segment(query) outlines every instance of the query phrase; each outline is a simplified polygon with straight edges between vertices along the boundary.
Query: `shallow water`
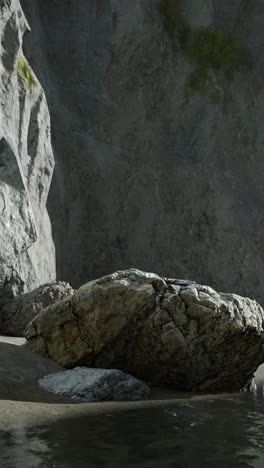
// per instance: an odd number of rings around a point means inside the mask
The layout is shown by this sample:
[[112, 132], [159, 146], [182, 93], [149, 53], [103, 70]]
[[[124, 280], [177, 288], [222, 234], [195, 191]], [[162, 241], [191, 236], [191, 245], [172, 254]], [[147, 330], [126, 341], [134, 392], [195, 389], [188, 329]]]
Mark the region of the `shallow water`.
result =
[[122, 408], [117, 411], [97, 415], [91, 414], [84, 416], [74, 417], [28, 429], [21, 426], [12, 431], [0, 430], [0, 468], [36, 468], [40, 467], [87, 468], [172, 468], [264, 468], [264, 382], [259, 382], [256, 393], [247, 393], [212, 396], [206, 396], [201, 399], [188, 399], [175, 402], [169, 405], [161, 402], [159, 406], [129, 410]]

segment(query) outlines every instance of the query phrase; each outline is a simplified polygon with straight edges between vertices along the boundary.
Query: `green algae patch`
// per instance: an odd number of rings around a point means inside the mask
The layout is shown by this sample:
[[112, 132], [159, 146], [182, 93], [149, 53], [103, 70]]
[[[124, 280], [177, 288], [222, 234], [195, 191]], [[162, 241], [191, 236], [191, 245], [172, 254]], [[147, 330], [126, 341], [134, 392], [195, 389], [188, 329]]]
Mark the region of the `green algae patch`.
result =
[[[163, 21], [163, 25], [169, 36], [173, 44], [174, 49], [180, 48], [185, 56], [189, 61], [195, 65], [195, 69], [186, 85], [185, 93], [188, 97], [200, 91], [207, 90], [210, 96], [212, 95], [208, 87], [210, 71], [218, 72], [223, 71], [227, 77], [231, 80], [237, 67], [242, 64], [246, 65], [250, 65], [250, 55], [248, 49], [240, 44], [239, 39], [234, 35], [230, 33], [225, 33], [221, 30], [205, 27], [195, 28], [190, 26], [183, 16], [180, 9], [179, 0], [161, 0], [159, 4], [159, 8]], [[218, 91], [212, 100], [216, 103], [221, 101]]]
[[203, 27], [191, 32], [186, 44], [183, 44], [183, 50], [186, 56], [194, 63], [205, 69], [228, 69], [240, 64], [242, 59], [247, 56], [247, 49], [241, 45], [237, 37], [228, 33], [226, 34], [221, 31]]
[[25, 60], [24, 61], [23, 57], [19, 57], [18, 61], [17, 72], [18, 76], [25, 81], [27, 90], [28, 89], [31, 89], [32, 87], [37, 85], [37, 83], [33, 76], [29, 67]]

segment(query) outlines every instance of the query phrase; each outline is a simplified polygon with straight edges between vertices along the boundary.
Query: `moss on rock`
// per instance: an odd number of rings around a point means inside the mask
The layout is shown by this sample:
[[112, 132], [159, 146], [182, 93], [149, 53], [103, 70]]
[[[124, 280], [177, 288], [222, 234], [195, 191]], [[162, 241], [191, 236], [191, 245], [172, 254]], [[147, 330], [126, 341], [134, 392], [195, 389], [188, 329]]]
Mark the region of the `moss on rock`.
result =
[[243, 63], [248, 63], [249, 53], [247, 49], [241, 45], [239, 39], [234, 35], [230, 33], [225, 33], [220, 30], [207, 27], [194, 28], [189, 25], [181, 13], [178, 0], [161, 0], [159, 4], [159, 10], [163, 18], [164, 27], [173, 43], [174, 47], [177, 41], [184, 54], [196, 67], [186, 85], [186, 96], [192, 95], [198, 91], [206, 90], [208, 86], [208, 74], [209, 70], [219, 71], [223, 70], [226, 76], [232, 76], [236, 67]]
[[37, 84], [36, 80], [34, 78], [28, 65], [24, 59], [23, 57], [19, 57], [18, 61], [17, 72], [18, 76], [23, 79], [26, 83], [27, 90], [28, 89], [30, 89]]

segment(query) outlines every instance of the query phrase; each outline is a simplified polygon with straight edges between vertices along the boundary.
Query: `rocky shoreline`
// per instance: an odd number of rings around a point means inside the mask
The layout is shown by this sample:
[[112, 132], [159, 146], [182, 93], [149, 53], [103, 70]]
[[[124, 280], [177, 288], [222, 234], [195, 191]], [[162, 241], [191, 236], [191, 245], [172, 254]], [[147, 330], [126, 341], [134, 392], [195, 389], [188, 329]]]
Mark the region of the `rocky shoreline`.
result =
[[[51, 392], [73, 398], [89, 401], [122, 400], [136, 400], [150, 397], [148, 386], [190, 392], [222, 392], [254, 390], [254, 372], [264, 360], [264, 311], [255, 301], [232, 294], [218, 293], [210, 287], [186, 280], [170, 279], [132, 268], [127, 270], [122, 270], [90, 282], [75, 291], [67, 283], [56, 282], [44, 285], [11, 301], [9, 310], [13, 312], [12, 326], [17, 328], [18, 336], [25, 329], [25, 342], [19, 349], [10, 344], [0, 343], [0, 353], [8, 353], [3, 361], [9, 362], [9, 369], [0, 368], [3, 375], [2, 381], [6, 383], [3, 398], [7, 398], [13, 383], [18, 396], [22, 384], [24, 393], [28, 389], [30, 401], [40, 395], [37, 389], [38, 383]], [[46, 392], [43, 396], [45, 402], [47, 398]]]
[[[87, 415], [95, 415], [112, 413], [139, 408], [169, 406], [179, 402], [217, 398], [221, 398], [225, 394], [203, 394], [197, 395], [190, 393], [183, 393], [171, 390], [156, 388], [152, 388], [151, 398], [143, 401], [119, 402], [100, 402], [86, 403], [56, 395], [41, 389], [37, 383], [37, 377], [43, 373], [53, 371], [58, 366], [51, 361], [24, 350], [23, 347], [4, 342], [8, 340], [17, 343], [17, 338], [0, 337], [1, 370], [2, 376], [0, 383], [0, 407], [1, 415], [0, 428], [30, 427], [62, 420], [66, 418]], [[264, 381], [264, 365], [261, 365], [256, 374], [256, 381]], [[37, 368], [32, 372], [33, 361]], [[12, 359], [13, 367], [10, 367], [10, 359]]]

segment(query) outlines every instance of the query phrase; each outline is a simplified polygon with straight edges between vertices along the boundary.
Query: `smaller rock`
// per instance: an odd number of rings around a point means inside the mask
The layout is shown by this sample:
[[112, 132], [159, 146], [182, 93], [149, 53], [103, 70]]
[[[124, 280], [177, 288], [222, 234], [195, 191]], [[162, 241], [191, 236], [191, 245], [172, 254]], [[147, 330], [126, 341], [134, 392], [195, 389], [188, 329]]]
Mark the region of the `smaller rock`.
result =
[[81, 367], [77, 367], [72, 370], [50, 374], [45, 376], [39, 380], [39, 386], [50, 392], [85, 401], [119, 401], [140, 400], [149, 398], [150, 394], [150, 388], [142, 381], [119, 370], [113, 369], [104, 369]]
[[56, 281], [39, 286], [37, 289], [17, 297], [8, 303], [1, 309], [0, 320], [0, 330], [2, 334], [6, 334], [12, 336], [24, 336], [24, 330], [29, 323], [37, 314], [50, 305], [60, 301], [65, 298], [73, 295], [74, 291], [70, 285], [65, 282]]

